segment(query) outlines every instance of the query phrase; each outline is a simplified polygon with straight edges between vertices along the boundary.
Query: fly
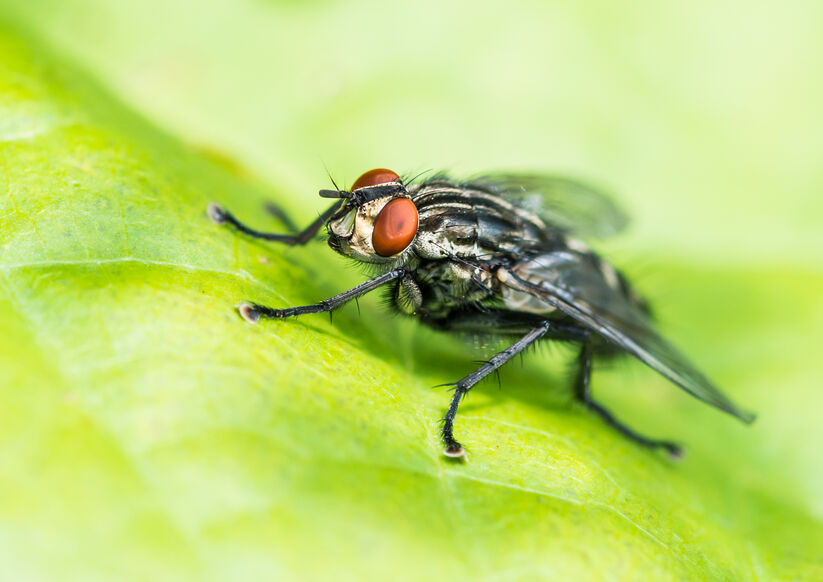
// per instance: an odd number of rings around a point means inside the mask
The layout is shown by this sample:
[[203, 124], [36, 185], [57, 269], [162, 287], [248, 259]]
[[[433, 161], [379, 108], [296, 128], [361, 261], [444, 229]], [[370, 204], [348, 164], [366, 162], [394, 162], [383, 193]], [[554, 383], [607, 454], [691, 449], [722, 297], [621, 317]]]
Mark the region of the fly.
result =
[[336, 201], [304, 230], [290, 234], [265, 233], [249, 228], [218, 204], [209, 204], [208, 215], [217, 224], [229, 224], [250, 237], [302, 246], [326, 227], [329, 247], [342, 255], [372, 266], [375, 276], [351, 289], [313, 305], [277, 309], [254, 303], [240, 303], [238, 313], [251, 324], [263, 319], [283, 319], [312, 313], [329, 312], [379, 287], [389, 287], [392, 308], [440, 331], [510, 337], [514, 342], [464, 378], [448, 385], [455, 389], [442, 423], [441, 436], [445, 455], [466, 459], [466, 452], [454, 435], [454, 422], [459, 405], [474, 385], [540, 339], [578, 343], [575, 397], [623, 435], [645, 447], [664, 450], [678, 458], [683, 448], [674, 442], [647, 437], [623, 423], [593, 397], [590, 385], [592, 361], [628, 352], [691, 395], [750, 424], [755, 415], [736, 406], [655, 329], [648, 305], [622, 274], [581, 241], [619, 233], [628, 220], [608, 197], [578, 182], [546, 175], [496, 174], [461, 182], [439, 175], [420, 180], [403, 181], [395, 171], [374, 168], [360, 176], [348, 190], [321, 190], [319, 195]]

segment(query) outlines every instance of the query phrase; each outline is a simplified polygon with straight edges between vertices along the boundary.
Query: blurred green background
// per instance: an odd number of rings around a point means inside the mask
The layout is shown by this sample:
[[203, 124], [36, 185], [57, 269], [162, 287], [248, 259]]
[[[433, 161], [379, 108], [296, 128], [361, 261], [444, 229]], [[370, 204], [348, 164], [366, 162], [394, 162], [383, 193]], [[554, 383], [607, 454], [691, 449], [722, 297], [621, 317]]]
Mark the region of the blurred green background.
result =
[[[510, 2], [496, 7], [464, 2], [343, 2], [31, 0], [0, 5], [0, 165], [1, 376], [5, 407], [0, 414], [0, 569], [4, 579], [423, 579], [823, 579], [823, 469], [819, 463], [823, 332], [823, 114], [823, 5], [819, 2]], [[689, 444], [689, 457], [677, 466], [635, 447], [568, 402], [563, 350], [544, 350], [502, 374], [503, 390], [490, 381], [472, 393], [457, 424], [473, 462], [457, 466], [440, 457], [436, 431], [449, 395], [431, 386], [463, 376], [478, 353], [405, 321], [387, 321], [376, 297], [335, 316], [248, 328], [231, 310], [237, 300], [254, 299], [281, 306], [313, 302], [359, 282], [361, 275], [319, 244], [287, 250], [241, 240], [204, 219], [205, 202], [218, 199], [261, 227], [270, 226], [261, 202], [276, 198], [302, 224], [324, 206], [314, 193], [332, 177], [345, 184], [375, 165], [406, 172], [442, 168], [460, 175], [500, 169], [564, 172], [591, 180], [611, 190], [634, 219], [629, 233], [597, 247], [629, 272], [657, 306], [663, 329], [737, 400], [761, 415], [749, 429], [701, 405], [633, 362], [596, 371], [595, 389], [631, 423]]]

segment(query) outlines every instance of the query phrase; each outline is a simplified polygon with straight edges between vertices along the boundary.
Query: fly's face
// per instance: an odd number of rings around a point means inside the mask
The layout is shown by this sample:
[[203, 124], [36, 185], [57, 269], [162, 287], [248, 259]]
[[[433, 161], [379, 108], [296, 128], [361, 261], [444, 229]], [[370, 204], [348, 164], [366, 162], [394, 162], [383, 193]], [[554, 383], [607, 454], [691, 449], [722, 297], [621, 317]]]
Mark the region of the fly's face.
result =
[[397, 174], [387, 169], [376, 169], [365, 173], [356, 180], [350, 191], [337, 191], [323, 190], [320, 194], [325, 197], [340, 197], [346, 200], [338, 212], [332, 216], [327, 225], [329, 247], [342, 254], [367, 263], [386, 263], [398, 261], [416, 238], [418, 226], [418, 212]]

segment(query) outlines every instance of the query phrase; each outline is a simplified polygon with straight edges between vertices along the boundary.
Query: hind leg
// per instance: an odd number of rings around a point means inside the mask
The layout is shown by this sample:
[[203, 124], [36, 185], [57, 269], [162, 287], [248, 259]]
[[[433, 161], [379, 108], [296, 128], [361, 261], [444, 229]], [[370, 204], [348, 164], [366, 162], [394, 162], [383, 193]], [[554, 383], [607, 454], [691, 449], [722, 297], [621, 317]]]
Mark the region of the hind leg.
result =
[[592, 398], [590, 383], [593, 353], [591, 341], [586, 341], [582, 345], [578, 360], [579, 365], [575, 385], [576, 396], [585, 406], [599, 415], [610, 425], [619, 432], [637, 443], [648, 448], [663, 448], [672, 456], [678, 458], [683, 455], [683, 448], [676, 443], [670, 441], [653, 439], [639, 433], [617, 419], [612, 412]]

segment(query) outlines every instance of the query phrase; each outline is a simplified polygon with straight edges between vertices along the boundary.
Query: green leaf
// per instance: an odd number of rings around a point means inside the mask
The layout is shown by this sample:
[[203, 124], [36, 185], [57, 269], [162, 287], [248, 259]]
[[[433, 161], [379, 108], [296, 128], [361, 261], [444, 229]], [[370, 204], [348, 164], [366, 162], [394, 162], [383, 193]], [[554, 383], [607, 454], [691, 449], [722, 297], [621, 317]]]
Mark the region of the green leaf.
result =
[[[287, 191], [272, 192], [226, 160], [185, 147], [117, 102], [112, 96], [29, 38], [0, 28], [0, 390], [0, 571], [5, 579], [353, 579], [764, 579], [820, 579], [823, 575], [823, 531], [810, 500], [821, 480], [818, 468], [779, 454], [790, 445], [813, 452], [801, 429], [817, 418], [821, 396], [803, 361], [816, 355], [823, 314], [822, 276], [799, 269], [721, 268], [671, 261], [656, 275], [658, 296], [673, 295], [663, 315], [678, 340], [738, 398], [761, 412], [759, 423], [750, 429], [693, 401], [639, 365], [596, 371], [596, 388], [627, 419], [650, 433], [678, 437], [691, 445], [690, 456], [680, 465], [639, 449], [570, 402], [561, 351], [542, 351], [503, 371], [502, 391], [492, 382], [482, 384], [462, 406], [456, 429], [469, 450], [470, 464], [451, 463], [442, 456], [436, 434], [449, 394], [433, 386], [465, 375], [477, 353], [406, 320], [388, 319], [374, 298], [336, 314], [334, 324], [320, 316], [249, 326], [233, 310], [241, 299], [281, 306], [313, 303], [361, 279], [320, 243], [293, 250], [252, 242], [210, 222], [204, 213], [207, 202], [217, 200], [262, 228], [282, 228], [261, 211], [265, 199], [304, 209], [299, 218], [308, 221], [321, 202], [296, 205]], [[697, 313], [706, 324], [689, 325]]]

